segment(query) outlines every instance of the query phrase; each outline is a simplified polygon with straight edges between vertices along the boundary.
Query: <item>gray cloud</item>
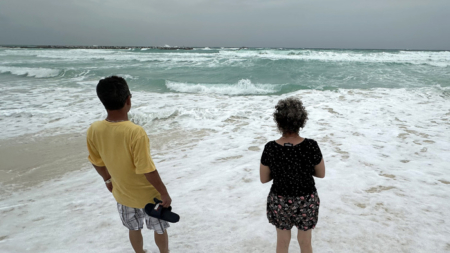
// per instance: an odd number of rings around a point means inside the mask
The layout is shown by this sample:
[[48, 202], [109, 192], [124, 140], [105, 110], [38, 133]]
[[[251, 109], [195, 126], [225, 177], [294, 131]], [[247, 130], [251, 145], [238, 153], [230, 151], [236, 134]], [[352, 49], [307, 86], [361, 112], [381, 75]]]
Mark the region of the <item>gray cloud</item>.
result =
[[186, 1], [176, 0], [161, 1], [149, 0], [111, 1], [87, 0], [81, 1], [27, 0], [3, 0], [0, 4], [0, 44], [57, 44], [80, 45], [139, 45], [224, 46], [285, 47], [357, 48], [443, 49], [449, 49], [450, 37], [446, 24], [450, 23], [450, 1], [444, 0], [421, 1], [415, 0], [381, 0], [377, 1], [357, 0], [275, 1], [271, 0], [217, 1], [195, 0]]

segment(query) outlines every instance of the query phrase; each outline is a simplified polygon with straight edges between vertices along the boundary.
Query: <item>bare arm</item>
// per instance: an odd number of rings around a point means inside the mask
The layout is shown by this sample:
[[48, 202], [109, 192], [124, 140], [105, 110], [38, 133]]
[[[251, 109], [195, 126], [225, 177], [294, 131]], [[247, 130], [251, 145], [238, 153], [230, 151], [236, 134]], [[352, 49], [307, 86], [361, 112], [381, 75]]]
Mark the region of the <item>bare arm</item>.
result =
[[164, 207], [168, 207], [171, 205], [171, 201], [172, 201], [164, 184], [161, 179], [157, 170], [154, 171], [149, 173], [144, 174], [146, 178], [156, 189], [161, 195], [161, 199], [162, 201], [161, 205]]
[[314, 176], [320, 178], [324, 178], [325, 176], [325, 164], [323, 158], [322, 158], [321, 162], [319, 164], [315, 165], [315, 171]]
[[[98, 174], [102, 177], [104, 181], [106, 181], [111, 178], [111, 177], [106, 167], [101, 167], [94, 165], [93, 166], [96, 170]], [[106, 182], [106, 186], [109, 191], [112, 192], [113, 186], [111, 182], [107, 183]]]
[[269, 167], [262, 164], [260, 164], [260, 179], [263, 184], [268, 182], [272, 180], [272, 178], [270, 174], [270, 169]]

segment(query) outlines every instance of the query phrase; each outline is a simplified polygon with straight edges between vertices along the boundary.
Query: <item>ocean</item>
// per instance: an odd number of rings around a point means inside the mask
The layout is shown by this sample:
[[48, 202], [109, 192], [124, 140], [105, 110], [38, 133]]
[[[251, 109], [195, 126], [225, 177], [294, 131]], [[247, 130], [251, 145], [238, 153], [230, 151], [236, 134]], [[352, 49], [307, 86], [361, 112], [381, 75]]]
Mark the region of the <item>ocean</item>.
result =
[[[68, 135], [83, 136], [90, 123], [106, 118], [106, 112], [96, 96], [95, 87], [101, 78], [112, 75], [122, 76], [126, 79], [133, 95], [130, 119], [145, 128], [150, 137], [153, 159], [172, 196], [174, 208], [182, 217], [181, 222], [173, 226], [172, 252], [272, 252], [276, 241], [275, 231], [265, 218], [265, 200], [270, 186], [259, 183], [259, 160], [265, 143], [280, 137], [272, 118], [274, 107], [279, 99], [293, 96], [301, 99], [309, 113], [309, 120], [299, 135], [317, 140], [326, 161], [327, 177], [315, 181], [321, 200], [319, 223], [313, 234], [313, 246], [317, 252], [450, 252], [448, 221], [447, 217], [450, 210], [450, 157], [450, 51], [364, 50], [259, 48], [196, 48], [188, 50], [131, 49], [127, 50], [0, 48], [0, 122], [2, 129], [0, 140], [24, 142], [24, 138], [59, 138], [63, 143]], [[46, 252], [58, 252], [64, 243], [83, 252], [100, 252], [104, 244], [95, 242], [80, 245], [69, 237], [87, 241], [92, 236], [107, 232], [93, 223], [89, 231], [76, 222], [95, 212], [97, 205], [114, 205], [113, 200], [89, 196], [92, 191], [108, 199], [108, 194], [85, 159], [83, 169], [70, 176], [47, 181], [37, 190], [10, 191], [1, 199], [0, 210], [16, 210], [13, 206], [26, 198], [36, 200], [23, 207], [25, 211], [45, 207], [46, 202], [65, 203], [55, 208], [52, 214], [61, 218], [75, 206], [79, 210], [70, 217], [71, 228], [58, 228], [54, 233], [61, 243], [52, 244], [46, 238], [34, 239], [33, 234], [42, 229], [55, 229], [45, 219], [26, 211], [19, 220], [11, 211], [4, 215], [11, 225], [2, 222], [2, 232], [11, 229], [13, 223], [34, 224], [30, 232], [15, 229], [0, 241], [11, 253], [36, 248]], [[121, 226], [113, 207], [105, 211], [111, 220], [104, 224], [104, 216], [88, 217], [120, 235]], [[128, 249], [127, 239], [114, 234], [108, 242], [117, 253]], [[13, 172], [12, 167], [3, 167], [3, 176]], [[73, 150], [84, 155], [87, 150]], [[293, 242], [290, 249], [299, 250]], [[71, 189], [81, 187], [80, 193]], [[17, 246], [16, 241], [27, 242]]]
[[[105, 76], [118, 75], [126, 79], [137, 101], [150, 94], [157, 96], [195, 96], [207, 98], [220, 96], [224, 98], [266, 96], [272, 97], [283, 96], [300, 91], [323, 93], [328, 91], [333, 93], [352, 90], [369, 93], [385, 89], [393, 92], [402, 90], [404, 95], [422, 89], [439, 93], [447, 98], [450, 85], [450, 51], [356, 50], [282, 49], [255, 48], [251, 49], [223, 48], [197, 48], [193, 50], [184, 50], [171, 51], [152, 49], [106, 50], [84, 49], [22, 49], [0, 48], [0, 76], [3, 102], [0, 108], [2, 120], [7, 121], [6, 128], [1, 137], [5, 138], [50, 130], [50, 132], [82, 131], [88, 123], [99, 118], [102, 108], [95, 100], [95, 87], [98, 81]], [[150, 124], [157, 118], [188, 108], [194, 110], [191, 116], [195, 118], [209, 117], [195, 110], [221, 110], [217, 103], [210, 104], [205, 108], [197, 107], [194, 101], [183, 104], [155, 108], [149, 103], [146, 109], [141, 108], [138, 116], [141, 124]]]

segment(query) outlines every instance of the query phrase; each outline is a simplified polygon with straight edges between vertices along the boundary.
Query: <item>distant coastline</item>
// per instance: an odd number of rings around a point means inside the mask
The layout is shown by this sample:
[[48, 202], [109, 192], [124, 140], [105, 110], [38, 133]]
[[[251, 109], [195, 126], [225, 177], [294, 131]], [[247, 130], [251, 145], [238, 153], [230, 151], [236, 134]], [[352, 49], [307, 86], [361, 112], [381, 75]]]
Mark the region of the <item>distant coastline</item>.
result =
[[246, 49], [262, 49], [295, 50], [344, 50], [351, 51], [358, 50], [381, 51], [426, 51], [435, 52], [450, 51], [449, 49], [418, 49], [396, 48], [329, 48], [299, 47], [295, 48], [289, 47], [255, 47], [237, 46], [233, 47], [213, 46], [203, 46], [187, 47], [183, 46], [179, 47], [163, 46], [102, 46], [94, 45], [90, 46], [70, 45], [8, 45], [4, 45], [0, 44], [0, 48], [8, 48], [41, 49], [127, 49], [148, 49], [171, 50], [192, 50], [198, 48], [209, 48], [213, 49], [224, 48], [239, 50]]
[[151, 49], [170, 50], [193, 50], [193, 48], [191, 47], [166, 47], [144, 46], [95, 46], [97, 45], [89, 46], [72, 46], [50, 45], [38, 45], [34, 46], [30, 45], [31, 46], [17, 45], [0, 45], [0, 47], [13, 48], [32, 48], [53, 49], [125, 49], [136, 48], [140, 49], [145, 48]]

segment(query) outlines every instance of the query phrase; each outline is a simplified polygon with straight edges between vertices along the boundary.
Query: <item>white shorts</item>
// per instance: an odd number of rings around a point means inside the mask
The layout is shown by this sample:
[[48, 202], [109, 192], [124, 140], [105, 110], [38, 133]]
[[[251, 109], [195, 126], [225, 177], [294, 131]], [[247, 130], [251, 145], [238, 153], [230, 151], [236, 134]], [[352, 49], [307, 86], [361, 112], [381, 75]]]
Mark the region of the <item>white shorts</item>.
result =
[[117, 203], [117, 206], [120, 217], [124, 226], [131, 230], [139, 230], [143, 228], [144, 220], [145, 220], [148, 229], [156, 231], [159, 234], [163, 234], [166, 229], [171, 225], [166, 221], [151, 217], [146, 214], [143, 208], [142, 209], [138, 208], [134, 208], [122, 205], [119, 203]]

